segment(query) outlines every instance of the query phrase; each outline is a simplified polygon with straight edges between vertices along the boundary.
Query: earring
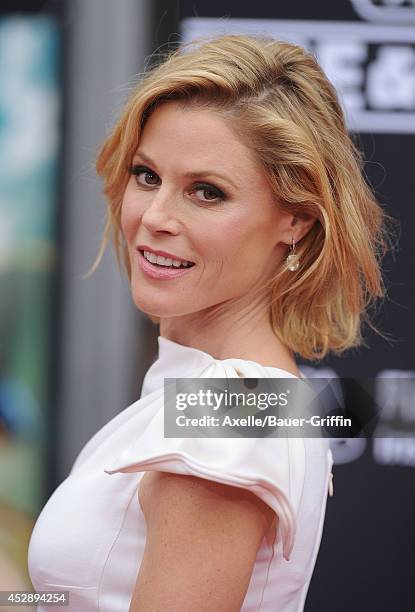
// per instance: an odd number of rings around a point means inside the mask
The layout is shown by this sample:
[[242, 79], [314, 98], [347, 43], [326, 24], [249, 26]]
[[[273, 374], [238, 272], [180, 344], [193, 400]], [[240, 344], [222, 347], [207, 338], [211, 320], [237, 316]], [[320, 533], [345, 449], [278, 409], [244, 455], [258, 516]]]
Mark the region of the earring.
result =
[[294, 272], [298, 269], [300, 264], [299, 259], [299, 255], [295, 253], [295, 245], [294, 236], [292, 236], [292, 243], [290, 252], [285, 260], [287, 269]]

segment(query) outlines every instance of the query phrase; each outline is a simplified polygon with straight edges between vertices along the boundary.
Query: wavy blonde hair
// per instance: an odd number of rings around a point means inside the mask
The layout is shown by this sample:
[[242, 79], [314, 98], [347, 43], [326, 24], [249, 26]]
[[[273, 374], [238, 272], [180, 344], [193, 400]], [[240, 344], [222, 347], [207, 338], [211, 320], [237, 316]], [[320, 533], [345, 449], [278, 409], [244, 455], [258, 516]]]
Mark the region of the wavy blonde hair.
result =
[[[386, 294], [380, 264], [391, 244], [385, 221], [396, 221], [384, 212], [364, 179], [362, 155], [348, 133], [343, 112], [335, 90], [314, 57], [299, 46], [264, 36], [225, 35], [214, 38], [200, 38], [167, 52], [156, 65], [144, 72], [132, 92], [119, 119], [99, 151], [96, 168], [103, 181], [107, 204], [105, 229], [97, 257], [87, 275], [95, 271], [104, 253], [108, 240], [112, 237], [118, 264], [122, 255], [129, 281], [131, 277], [130, 260], [120, 224], [122, 199], [129, 177], [128, 171], [147, 119], [160, 102], [177, 99], [187, 107], [210, 109], [221, 114], [238, 136], [254, 153], [264, 169], [281, 208], [297, 216], [311, 215], [317, 219], [310, 231], [296, 244], [301, 263], [297, 272], [288, 271], [283, 261], [276, 272], [269, 289], [271, 322], [275, 335], [304, 359], [321, 360], [330, 351], [336, 354], [364, 343], [361, 331], [363, 319], [378, 333], [368, 316], [368, 305]], [[150, 317], [155, 324], [159, 318]]]

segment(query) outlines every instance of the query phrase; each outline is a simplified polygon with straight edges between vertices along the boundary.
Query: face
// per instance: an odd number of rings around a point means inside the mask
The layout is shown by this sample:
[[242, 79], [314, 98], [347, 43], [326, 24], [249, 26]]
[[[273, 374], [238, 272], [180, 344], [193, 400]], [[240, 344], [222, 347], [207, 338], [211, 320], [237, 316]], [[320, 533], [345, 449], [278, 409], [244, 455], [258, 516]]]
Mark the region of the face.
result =
[[[131, 175], [123, 197], [121, 219], [122, 230], [127, 243], [131, 264], [131, 291], [136, 306], [145, 313], [162, 318], [200, 315], [238, 309], [250, 304], [259, 287], [272, 277], [290, 242], [289, 222], [279, 209], [262, 170], [256, 163], [249, 148], [240, 142], [223, 119], [213, 111], [184, 108], [173, 100], [160, 105], [148, 119], [132, 164]], [[183, 274], [166, 278], [153, 278], [142, 267], [142, 256], [137, 249], [139, 244], [171, 254], [177, 259], [194, 262]]]

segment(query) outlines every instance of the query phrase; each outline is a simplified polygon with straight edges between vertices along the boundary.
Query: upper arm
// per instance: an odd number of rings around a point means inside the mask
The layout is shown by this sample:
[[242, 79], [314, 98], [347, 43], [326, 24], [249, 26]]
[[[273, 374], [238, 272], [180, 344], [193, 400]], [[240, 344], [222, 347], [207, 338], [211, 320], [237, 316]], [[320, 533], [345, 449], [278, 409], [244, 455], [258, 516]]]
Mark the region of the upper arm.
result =
[[257, 552], [264, 536], [276, 517], [274, 511], [253, 493], [248, 490], [192, 476], [154, 471], [145, 473], [139, 486], [139, 500], [146, 520], [147, 536], [144, 554], [131, 602], [129, 612], [175, 612], [187, 610], [194, 612], [210, 611], [221, 612], [235, 612], [240, 610], [248, 588]]

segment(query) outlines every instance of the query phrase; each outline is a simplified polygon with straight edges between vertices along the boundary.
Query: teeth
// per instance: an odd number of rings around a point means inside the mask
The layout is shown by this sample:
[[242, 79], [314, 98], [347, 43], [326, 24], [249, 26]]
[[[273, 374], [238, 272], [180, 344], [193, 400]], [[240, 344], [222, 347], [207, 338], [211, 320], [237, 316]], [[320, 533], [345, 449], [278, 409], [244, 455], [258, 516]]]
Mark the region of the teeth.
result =
[[161, 256], [158, 256], [153, 253], [144, 250], [144, 256], [149, 262], [168, 267], [187, 267], [191, 265], [190, 262], [178, 260], [175, 260]]

